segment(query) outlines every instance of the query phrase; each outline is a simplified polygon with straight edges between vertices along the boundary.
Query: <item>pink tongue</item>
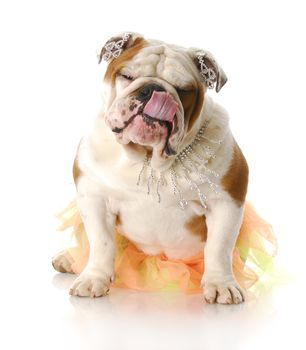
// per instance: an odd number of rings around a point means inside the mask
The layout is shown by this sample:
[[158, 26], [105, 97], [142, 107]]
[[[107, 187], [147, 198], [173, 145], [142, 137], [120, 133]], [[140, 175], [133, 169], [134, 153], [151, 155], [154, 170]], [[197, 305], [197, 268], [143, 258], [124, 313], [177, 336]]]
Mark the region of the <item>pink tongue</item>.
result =
[[172, 122], [177, 109], [177, 104], [170, 94], [166, 92], [158, 92], [154, 91], [152, 95], [150, 100], [147, 103], [144, 109], [144, 114], [156, 119], [168, 121]]

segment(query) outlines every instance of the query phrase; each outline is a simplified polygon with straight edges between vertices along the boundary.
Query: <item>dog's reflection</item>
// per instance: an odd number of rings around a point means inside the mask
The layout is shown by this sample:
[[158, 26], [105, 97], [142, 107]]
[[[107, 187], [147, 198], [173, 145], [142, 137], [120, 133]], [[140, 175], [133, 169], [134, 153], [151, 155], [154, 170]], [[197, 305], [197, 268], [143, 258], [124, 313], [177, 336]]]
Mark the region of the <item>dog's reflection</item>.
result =
[[58, 289], [69, 289], [70, 286], [76, 277], [74, 274], [66, 273], [65, 274], [61, 273], [55, 273], [52, 280], [52, 284]]
[[[224, 315], [242, 314], [247, 306], [243, 304], [233, 307], [230, 305], [212, 305], [206, 304], [201, 293], [187, 295], [177, 292], [142, 292], [125, 289], [115, 288], [111, 288], [108, 295], [100, 298], [70, 297], [70, 302], [78, 313], [83, 313], [87, 315], [91, 314], [94, 316], [112, 313], [114, 315], [132, 315], [141, 317], [147, 315], [167, 315], [178, 316], [191, 315], [201, 317], [205, 314], [208, 318], [221, 313]], [[71, 284], [76, 277], [70, 274], [56, 274], [53, 278], [53, 285], [59, 289], [64, 289], [68, 291]]]
[[[158, 348], [161, 343], [173, 344], [174, 339], [179, 346], [183, 342], [197, 341], [205, 337], [205, 344], [213, 344], [215, 348], [222, 348], [224, 344], [231, 344], [231, 348], [235, 348], [241, 342], [243, 337], [253, 337], [264, 329], [265, 319], [277, 314], [274, 310], [272, 297], [249, 300], [245, 303], [237, 305], [206, 304], [201, 293], [192, 295], [170, 292], [141, 292], [124, 289], [112, 288], [107, 296], [96, 298], [69, 296], [68, 292], [75, 276], [68, 274], [58, 274], [53, 277], [53, 285], [68, 296], [65, 296], [72, 306], [66, 317], [80, 341], [86, 348], [99, 349], [106, 346], [113, 348], [138, 349], [135, 339], [150, 339], [151, 348]], [[222, 329], [222, 337], [219, 336]]]

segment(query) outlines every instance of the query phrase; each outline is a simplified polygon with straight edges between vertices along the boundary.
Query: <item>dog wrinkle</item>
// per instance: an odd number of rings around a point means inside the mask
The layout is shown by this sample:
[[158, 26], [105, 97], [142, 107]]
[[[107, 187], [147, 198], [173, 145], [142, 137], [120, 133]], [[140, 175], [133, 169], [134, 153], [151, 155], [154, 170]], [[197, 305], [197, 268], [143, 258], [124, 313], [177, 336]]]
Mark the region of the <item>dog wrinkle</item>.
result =
[[196, 215], [194, 216], [193, 216], [186, 222], [185, 227], [189, 232], [201, 238], [201, 241], [206, 241], [207, 237], [207, 232], [206, 219], [205, 215], [200, 216]]
[[233, 154], [231, 162], [229, 169], [222, 179], [221, 183], [224, 190], [228, 192], [230, 196], [234, 199], [239, 207], [244, 203], [247, 191], [248, 181], [248, 176], [249, 172], [247, 163], [245, 158], [237, 143], [235, 141], [233, 149]]
[[117, 227], [120, 227], [122, 224], [121, 218], [119, 213], [118, 215], [117, 213], [115, 224]]
[[184, 93], [180, 98], [184, 109], [185, 121], [189, 120], [188, 121], [188, 127], [187, 132], [189, 132], [200, 115], [203, 106], [204, 100], [204, 90], [201, 84], [198, 84], [198, 87], [192, 91], [191, 90], [188, 94]]
[[73, 168], [73, 176], [74, 182], [76, 185], [79, 179], [82, 174], [82, 173], [79, 167], [77, 157], [74, 159]]

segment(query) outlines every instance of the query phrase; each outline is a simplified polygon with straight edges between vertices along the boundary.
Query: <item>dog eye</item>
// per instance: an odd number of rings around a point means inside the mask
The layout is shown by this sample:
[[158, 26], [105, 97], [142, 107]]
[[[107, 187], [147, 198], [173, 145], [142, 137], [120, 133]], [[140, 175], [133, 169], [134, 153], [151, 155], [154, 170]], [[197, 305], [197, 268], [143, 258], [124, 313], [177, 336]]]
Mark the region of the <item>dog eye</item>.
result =
[[119, 76], [120, 76], [125, 79], [131, 81], [135, 79], [130, 75], [121, 73], [120, 73], [119, 72]]
[[186, 95], [191, 93], [195, 90], [189, 89], [184, 89], [177, 87], [175, 88], [178, 94], [181, 95]]

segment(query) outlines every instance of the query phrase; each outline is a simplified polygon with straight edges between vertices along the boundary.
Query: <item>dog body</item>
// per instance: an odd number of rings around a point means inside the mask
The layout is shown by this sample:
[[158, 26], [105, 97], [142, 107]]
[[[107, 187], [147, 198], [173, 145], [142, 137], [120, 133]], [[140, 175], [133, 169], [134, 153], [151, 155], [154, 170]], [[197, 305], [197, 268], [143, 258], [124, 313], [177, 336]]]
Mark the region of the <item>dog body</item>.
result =
[[[172, 189], [169, 185], [163, 189], [162, 203], [158, 203], [155, 192], [147, 194], [147, 183], [143, 182], [140, 187], [136, 185], [137, 178], [143, 163], [130, 158], [120, 144], [115, 141], [112, 131], [106, 127], [102, 117], [95, 126], [92, 134], [82, 140], [78, 151], [77, 164], [84, 176], [78, 175], [77, 183], [79, 196], [86, 195], [89, 187], [93, 187], [92, 191], [105, 197], [108, 210], [118, 219], [121, 230], [126, 236], [148, 255], [154, 255], [163, 253], [172, 259], [182, 259], [192, 257], [204, 248], [204, 238], [206, 238], [206, 228], [203, 216], [207, 211], [199, 205], [196, 195], [191, 196], [188, 184], [185, 184], [184, 193], [192, 203], [184, 211], [179, 207], [177, 198], [172, 194]], [[219, 159], [212, 161], [211, 168], [217, 171], [221, 176], [227, 173], [231, 163], [233, 144], [232, 134], [228, 133], [226, 140], [218, 150], [218, 154], [222, 154], [222, 163]], [[224, 125], [227, 125], [227, 117], [222, 110], [207, 98], [206, 104], [215, 109], [214, 113], [217, 117], [214, 121], [224, 133]], [[203, 192], [207, 193], [209, 203], [215, 200], [218, 195], [211, 191], [206, 183], [203, 187]], [[171, 183], [170, 174], [166, 171], [165, 178], [167, 183]], [[203, 146], [211, 146], [208, 141], [203, 141]], [[231, 198], [225, 191], [222, 195]], [[206, 118], [205, 112], [201, 117]], [[213, 132], [214, 138], [217, 132]]]
[[[248, 179], [248, 170], [246, 162], [230, 131], [226, 111], [206, 95], [206, 90], [213, 82], [218, 92], [226, 81], [225, 74], [209, 53], [198, 57], [195, 49], [187, 49], [153, 40], [145, 40], [136, 33], [110, 40], [102, 50], [100, 55], [111, 57], [104, 79], [105, 92], [103, 108], [90, 133], [81, 140], [74, 164], [74, 175], [77, 191], [77, 202], [90, 244], [90, 254], [88, 264], [71, 288], [71, 294], [82, 296], [100, 296], [106, 293], [113, 276], [113, 266], [115, 249], [113, 233], [117, 224], [123, 234], [147, 255], [165, 254], [169, 259], [187, 259], [204, 250], [205, 260], [205, 271], [202, 281], [205, 299], [209, 302], [236, 303], [243, 301], [243, 293], [232, 274], [232, 253], [241, 224]], [[193, 153], [201, 156], [202, 168], [191, 163], [192, 156], [186, 150], [191, 144]], [[195, 184], [193, 178], [202, 171], [209, 175], [206, 180]], [[207, 80], [203, 83], [201, 76], [204, 66]], [[120, 40], [119, 48], [114, 58], [113, 43], [118, 46]], [[212, 69], [212, 76], [207, 78], [208, 69]]]

